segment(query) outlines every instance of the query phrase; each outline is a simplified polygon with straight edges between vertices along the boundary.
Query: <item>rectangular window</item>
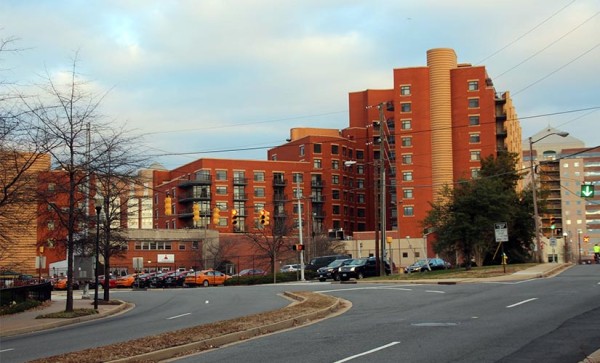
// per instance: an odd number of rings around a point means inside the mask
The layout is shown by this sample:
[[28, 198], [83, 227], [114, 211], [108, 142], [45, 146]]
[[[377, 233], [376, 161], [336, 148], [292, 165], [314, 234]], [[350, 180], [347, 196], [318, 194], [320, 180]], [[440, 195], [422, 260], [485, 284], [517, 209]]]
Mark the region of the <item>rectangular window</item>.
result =
[[340, 191], [336, 189], [333, 189], [332, 192], [332, 199], [335, 200], [339, 200], [340, 198]]
[[479, 98], [469, 98], [468, 101], [468, 107], [471, 108], [479, 108]]
[[412, 206], [404, 206], [403, 208], [404, 216], [414, 216], [414, 207]]
[[226, 195], [227, 193], [227, 186], [216, 186], [216, 194], [219, 195]]
[[469, 125], [471, 126], [475, 126], [480, 125], [480, 119], [479, 115], [470, 115], [469, 118]]
[[478, 81], [476, 80], [474, 81], [468, 81], [468, 90], [471, 91], [477, 91], [478, 89]]
[[480, 173], [480, 169], [478, 168], [474, 168], [472, 169], [471, 170], [471, 175], [472, 179], [474, 179], [478, 178]]
[[265, 180], [265, 172], [259, 171], [255, 171], [254, 174], [254, 181], [259, 182], [264, 182]]
[[313, 152], [316, 153], [322, 153], [322, 144], [318, 143], [314, 143], [316, 144], [313, 144]]
[[299, 148], [299, 152], [300, 156], [304, 156], [305, 154], [305, 147], [304, 145], [300, 145]]
[[332, 169], [335, 170], [339, 170], [339, 160], [332, 160]]
[[303, 174], [301, 173], [294, 173], [292, 178], [294, 183], [302, 183], [303, 181]]
[[480, 159], [480, 151], [471, 151], [470, 154], [470, 160], [473, 161], [479, 161]]
[[411, 147], [412, 145], [412, 137], [402, 137], [401, 142], [402, 147]]
[[219, 181], [223, 181], [227, 180], [227, 171], [225, 170], [217, 170], [215, 171], [216, 175], [216, 180]]
[[411, 103], [402, 103], [400, 104], [401, 108], [400, 112], [406, 113], [411, 112]]
[[478, 133], [473, 133], [469, 135], [469, 143], [480, 143], [480, 134]]
[[410, 130], [412, 127], [412, 123], [410, 119], [403, 119], [405, 120], [401, 120], [401, 129], [404, 130]]
[[331, 154], [334, 155], [338, 155], [339, 153], [339, 145], [331, 145]]
[[339, 184], [339, 175], [332, 175], [332, 184], [336, 185]]
[[332, 210], [333, 214], [335, 215], [339, 215], [340, 213], [340, 206], [338, 205], [333, 205]]
[[313, 162], [313, 168], [317, 169], [321, 169], [322, 167], [322, 160], [320, 159], [314, 159]]
[[414, 191], [412, 188], [407, 188], [403, 189], [403, 199], [413, 199]]
[[360, 175], [363, 175], [364, 173], [364, 165], [357, 165], [356, 168], [356, 173]]
[[361, 204], [364, 204], [365, 202], [365, 195], [363, 194], [357, 194], [357, 202]]
[[359, 179], [355, 182], [357, 182], [357, 189], [364, 189], [364, 181], [363, 179]]
[[406, 154], [402, 155], [402, 164], [408, 165], [412, 164], [412, 154]]
[[356, 159], [360, 160], [364, 160], [364, 151], [362, 150], [356, 150]]
[[412, 172], [403, 172], [403, 181], [411, 181], [413, 180], [413, 176]]
[[400, 94], [403, 96], [407, 96], [411, 95], [411, 87], [408, 85], [401, 85], [400, 88]]
[[265, 188], [259, 187], [258, 188], [254, 188], [254, 196], [257, 197], [265, 197]]

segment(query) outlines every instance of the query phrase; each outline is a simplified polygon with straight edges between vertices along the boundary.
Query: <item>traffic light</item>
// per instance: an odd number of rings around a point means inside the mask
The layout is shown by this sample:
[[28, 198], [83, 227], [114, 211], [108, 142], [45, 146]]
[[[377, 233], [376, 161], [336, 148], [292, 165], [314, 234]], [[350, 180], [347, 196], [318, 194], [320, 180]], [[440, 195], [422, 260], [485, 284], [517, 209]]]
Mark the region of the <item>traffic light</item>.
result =
[[200, 220], [200, 208], [198, 204], [196, 203], [194, 203], [193, 206], [193, 221], [197, 222], [198, 221]]
[[220, 210], [218, 207], [214, 207], [212, 211], [212, 220], [213, 224], [218, 225], [220, 220]]
[[172, 200], [169, 194], [167, 192], [165, 199], [165, 207], [164, 205], [165, 210], [165, 214], [166, 216], [170, 216], [172, 213], [172, 205], [171, 207]]
[[298, 251], [303, 251], [304, 249], [304, 245], [302, 244], [296, 244], [292, 246], [293, 250]]
[[556, 220], [554, 216], [551, 216], [550, 219], [550, 227], [553, 231], [556, 227]]
[[589, 236], [587, 235], [585, 235], [583, 239], [584, 241], [584, 243], [589, 243]]
[[263, 208], [260, 212], [259, 220], [261, 225], [265, 226], [269, 225], [270, 219], [270, 213], [264, 209]]
[[236, 209], [232, 209], [231, 212], [232, 225], [235, 226], [237, 226], [238, 220], [238, 211]]

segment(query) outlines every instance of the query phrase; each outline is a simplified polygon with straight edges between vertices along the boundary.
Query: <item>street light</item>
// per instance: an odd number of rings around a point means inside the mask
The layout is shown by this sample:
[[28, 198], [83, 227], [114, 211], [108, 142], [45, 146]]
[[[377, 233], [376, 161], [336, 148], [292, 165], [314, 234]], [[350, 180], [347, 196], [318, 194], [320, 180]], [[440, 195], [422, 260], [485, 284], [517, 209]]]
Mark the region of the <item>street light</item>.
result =
[[538, 218], [539, 218], [538, 214], [537, 197], [536, 185], [534, 168], [533, 157], [533, 144], [542, 140], [543, 139], [552, 135], [557, 135], [562, 137], [566, 137], [570, 134], [566, 132], [554, 132], [546, 135], [534, 141], [529, 136], [530, 165], [530, 169], [532, 185], [533, 202], [534, 210], [534, 215], [535, 233], [536, 243], [538, 258], [538, 263], [543, 263], [542, 256], [540, 235], [539, 232], [540, 228]]
[[102, 207], [103, 202], [102, 198], [96, 198], [95, 202], [96, 218], [96, 232], [97, 232], [96, 236], [95, 251], [95, 275], [94, 308], [96, 310], [98, 310], [98, 296], [99, 274], [98, 276], [99, 270], [99, 243], [100, 235], [99, 237], [100, 227], [100, 214]]

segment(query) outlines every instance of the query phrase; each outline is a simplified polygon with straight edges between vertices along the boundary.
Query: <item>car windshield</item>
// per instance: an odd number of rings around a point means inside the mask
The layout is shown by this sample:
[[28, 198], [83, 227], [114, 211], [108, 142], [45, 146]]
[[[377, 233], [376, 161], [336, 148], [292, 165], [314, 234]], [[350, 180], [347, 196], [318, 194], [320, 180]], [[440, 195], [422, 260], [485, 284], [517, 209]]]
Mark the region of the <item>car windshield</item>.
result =
[[368, 259], [366, 258], [357, 258], [357, 259], [350, 260], [352, 261], [347, 265], [362, 265], [366, 263]]
[[342, 265], [345, 260], [335, 260], [329, 264], [328, 267], [338, 267]]

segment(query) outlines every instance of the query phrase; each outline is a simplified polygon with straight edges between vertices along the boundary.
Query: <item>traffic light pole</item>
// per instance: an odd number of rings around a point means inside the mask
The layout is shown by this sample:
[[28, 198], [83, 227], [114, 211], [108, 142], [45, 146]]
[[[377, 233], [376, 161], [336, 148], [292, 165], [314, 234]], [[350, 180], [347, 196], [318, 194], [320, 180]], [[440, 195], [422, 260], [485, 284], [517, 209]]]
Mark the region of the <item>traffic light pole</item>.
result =
[[302, 221], [302, 215], [301, 198], [302, 194], [301, 192], [299, 178], [297, 178], [297, 187], [298, 209], [298, 215], [299, 237], [299, 242], [302, 247], [300, 254], [301, 275], [300, 277], [301, 281], [305, 281], [305, 273], [304, 256], [303, 239], [302, 228], [303, 230]]

